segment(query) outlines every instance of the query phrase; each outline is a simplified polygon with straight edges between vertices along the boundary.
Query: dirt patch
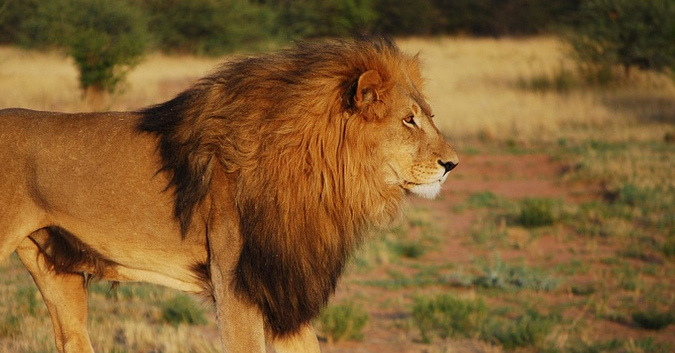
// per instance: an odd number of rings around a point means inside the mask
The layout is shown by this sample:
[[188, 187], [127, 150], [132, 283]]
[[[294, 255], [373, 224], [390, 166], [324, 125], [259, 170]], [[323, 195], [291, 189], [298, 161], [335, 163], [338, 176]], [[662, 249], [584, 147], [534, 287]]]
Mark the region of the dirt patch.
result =
[[[337, 290], [335, 301], [357, 297], [371, 317], [362, 342], [322, 342], [323, 352], [386, 352], [397, 353], [420, 352], [501, 352], [502, 348], [476, 339], [447, 340], [424, 344], [419, 341], [419, 334], [411, 323], [410, 309], [413, 298], [417, 295], [454, 291], [469, 296], [475, 295], [475, 287], [462, 288], [446, 283], [418, 286], [377, 286], [363, 284], [370, 280], [391, 278], [391, 272], [412, 276], [421, 268], [445, 265], [457, 273], [460, 268], [469, 268], [476, 260], [489, 261], [495, 254], [494, 246], [488, 242], [482, 246], [476, 246], [469, 233], [481, 223], [485, 210], [467, 208], [459, 212], [455, 209], [475, 193], [488, 191], [499, 197], [511, 200], [527, 198], [553, 198], [569, 204], [600, 198], [597, 186], [566, 182], [562, 176], [569, 167], [565, 162], [546, 154], [463, 155], [460, 165], [446, 183], [439, 198], [435, 200], [411, 199], [411, 206], [427, 209], [432, 215], [434, 224], [440, 231], [439, 242], [421, 258], [381, 264], [366, 273], [350, 273], [345, 276]], [[512, 293], [503, 298], [491, 297], [487, 300], [490, 306], [509, 305], [520, 301], [536, 303], [548, 312], [548, 308], [558, 308], [566, 321], [561, 330], [587, 330], [582, 336], [590, 341], [618, 339], [632, 339], [655, 338], [655, 342], [674, 341], [675, 324], [658, 334], [589, 314], [603, 309], [598, 305], [606, 305], [598, 295], [593, 294], [612, 273], [602, 261], [616, 255], [617, 245], [603, 239], [579, 238], [569, 226], [557, 225], [534, 231], [514, 226], [505, 227], [506, 236], [511, 243], [498, 249], [500, 259], [504, 261], [520, 261], [527, 265], [555, 273], [561, 269], [570, 273], [554, 292], [526, 292], [524, 299]], [[629, 290], [624, 295], [639, 295]], [[560, 340], [564, 340], [566, 334], [560, 333]], [[587, 286], [589, 293], [580, 293]]]

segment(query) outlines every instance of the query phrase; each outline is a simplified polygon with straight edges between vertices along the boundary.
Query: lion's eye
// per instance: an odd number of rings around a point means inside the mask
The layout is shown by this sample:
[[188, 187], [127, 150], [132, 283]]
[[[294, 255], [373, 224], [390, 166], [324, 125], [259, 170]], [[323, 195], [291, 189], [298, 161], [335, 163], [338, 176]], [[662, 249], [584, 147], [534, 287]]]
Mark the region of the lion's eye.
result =
[[409, 114], [411, 115], [406, 116], [403, 120], [404, 123], [408, 125], [415, 126], [416, 126], [416, 123], [414, 119], [414, 115], [413, 114]]

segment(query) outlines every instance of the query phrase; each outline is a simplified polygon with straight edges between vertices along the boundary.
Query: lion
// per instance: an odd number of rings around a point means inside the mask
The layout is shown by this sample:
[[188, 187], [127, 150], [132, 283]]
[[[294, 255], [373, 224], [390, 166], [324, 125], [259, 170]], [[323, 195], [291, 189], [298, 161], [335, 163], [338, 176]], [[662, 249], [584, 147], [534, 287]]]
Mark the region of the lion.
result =
[[458, 163], [458, 155], [434, 125], [432, 110], [421, 91], [423, 84], [418, 56], [405, 55], [391, 40], [373, 38], [302, 42], [279, 52], [231, 60], [169, 101], [137, 111], [69, 114], [15, 109], [0, 110], [0, 260], [16, 252], [36, 283], [52, 318], [57, 349], [60, 353], [93, 352], [87, 329], [87, 284], [90, 277], [114, 282], [141, 281], [167, 286], [213, 299], [224, 352], [264, 352], [268, 344], [278, 352], [319, 352], [319, 345], [311, 323], [333, 293], [350, 253], [361, 243], [367, 228], [385, 224], [397, 216], [407, 193], [430, 198], [436, 196], [449, 173]]

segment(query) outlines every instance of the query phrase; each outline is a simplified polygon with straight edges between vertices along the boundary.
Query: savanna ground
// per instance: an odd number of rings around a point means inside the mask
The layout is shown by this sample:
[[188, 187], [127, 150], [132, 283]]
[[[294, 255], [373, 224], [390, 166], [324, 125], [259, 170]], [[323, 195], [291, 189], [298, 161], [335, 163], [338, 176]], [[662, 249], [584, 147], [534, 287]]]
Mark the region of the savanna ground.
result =
[[[638, 72], [603, 86], [590, 86], [578, 75], [562, 44], [551, 38], [485, 40], [443, 38], [399, 41], [404, 50], [422, 53], [428, 82], [427, 91], [439, 127], [460, 151], [461, 163], [446, 183], [441, 196], [435, 201], [412, 199], [405, 215], [387, 230], [377, 230], [352, 260], [330, 306], [317, 322], [324, 352], [670, 352], [675, 350], [675, 129], [675, 84], [664, 76]], [[147, 284], [122, 284], [113, 292], [106, 283], [93, 283], [90, 290], [90, 331], [97, 352], [219, 352], [214, 315], [209, 307], [179, 292]], [[57, 54], [29, 52], [0, 47], [0, 107], [20, 106], [38, 109], [74, 111], [87, 109], [80, 96], [73, 64]], [[0, 265], [0, 352], [55, 352], [48, 313], [28, 273], [14, 256]], [[133, 109], [166, 100], [212, 68], [218, 60], [151, 55], [131, 73], [125, 90], [110, 99], [109, 109]]]

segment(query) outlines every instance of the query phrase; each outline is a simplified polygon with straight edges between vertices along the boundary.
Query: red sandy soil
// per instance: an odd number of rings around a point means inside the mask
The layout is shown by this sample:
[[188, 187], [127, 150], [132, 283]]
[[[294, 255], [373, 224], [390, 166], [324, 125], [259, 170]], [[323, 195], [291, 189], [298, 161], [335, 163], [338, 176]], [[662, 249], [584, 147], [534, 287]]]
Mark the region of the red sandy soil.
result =
[[[478, 220], [479, 211], [469, 209], [459, 213], [453, 211], [453, 207], [460, 204], [470, 195], [477, 192], [491, 191], [496, 195], [515, 200], [527, 197], [542, 197], [559, 198], [572, 203], [599, 197], [599, 189], [593, 186], [573, 184], [562, 181], [561, 175], [568, 166], [563, 162], [544, 154], [505, 154], [501, 155], [471, 155], [463, 156], [460, 164], [446, 182], [440, 196], [435, 200], [412, 199], [410, 205], [424, 207], [432, 212], [435, 224], [441, 229], [441, 241], [436, 248], [417, 260], [425, 264], [439, 264], [468, 265], [476, 258], [490, 259], [494, 251], [478, 248], [472, 244], [468, 235], [470, 227]], [[349, 273], [342, 280], [336, 294], [335, 301], [351, 298], [372, 298], [372, 305], [363, 305], [370, 317], [361, 342], [322, 342], [322, 350], [326, 353], [361, 352], [392, 353], [425, 352], [501, 352], [502, 348], [477, 340], [464, 339], [424, 344], [419, 342], [419, 333], [413, 328], [405, 328], [409, 311], [401, 308], [409, 308], [410, 298], [428, 291], [435, 293], [454, 289], [434, 288], [400, 289], [393, 290], [359, 284], [359, 280], [387, 277], [386, 272], [390, 265], [385, 263], [384, 268], [374, 269], [365, 274]], [[584, 251], [589, 248], [588, 239], [575, 239], [569, 230], [555, 229], [541, 235], [523, 249], [498, 249], [499, 255], [504, 261], [516, 257], [524, 259], [526, 264], [552, 269], [553, 265], [569, 263], [571, 256], [568, 250], [573, 247]], [[648, 337], [649, 332], [606, 320], [598, 320], [587, 314], [582, 305], [575, 305], [564, 314], [571, 319], [583, 318], [590, 327], [585, 335], [590, 341], [600, 340]], [[583, 300], [560, 288], [551, 293], [538, 293], [536, 298], [552, 304]], [[595, 259], [614, 255], [616, 250], [612, 244], [593, 244], [592, 255]], [[675, 324], [660, 332], [657, 341], [675, 341]], [[592, 269], [584, 278], [574, 275], [575, 280], [601, 281]], [[517, 238], [519, 229], [510, 229], [511, 235]], [[389, 301], [400, 305], [382, 305]], [[523, 233], [527, 236], [527, 230], [521, 229]]]

